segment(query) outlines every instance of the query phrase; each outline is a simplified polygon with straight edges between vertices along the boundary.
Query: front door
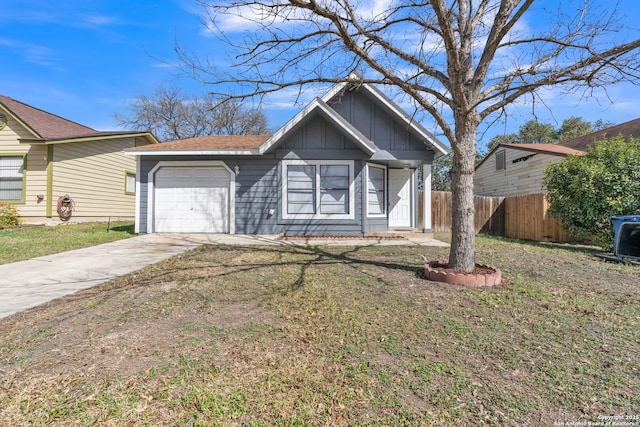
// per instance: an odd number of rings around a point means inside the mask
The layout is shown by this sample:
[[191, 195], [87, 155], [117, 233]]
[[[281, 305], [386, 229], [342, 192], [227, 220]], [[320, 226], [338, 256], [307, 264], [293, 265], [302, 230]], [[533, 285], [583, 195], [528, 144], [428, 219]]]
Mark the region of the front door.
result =
[[389, 187], [389, 227], [412, 227], [412, 181], [413, 171], [402, 169], [388, 169]]

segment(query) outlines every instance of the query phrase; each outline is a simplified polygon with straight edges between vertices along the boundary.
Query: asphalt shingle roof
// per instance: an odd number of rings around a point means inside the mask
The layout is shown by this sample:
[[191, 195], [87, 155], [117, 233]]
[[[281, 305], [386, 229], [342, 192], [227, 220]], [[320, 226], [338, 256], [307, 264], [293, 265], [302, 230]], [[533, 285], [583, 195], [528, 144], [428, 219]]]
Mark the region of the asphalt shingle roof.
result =
[[579, 137], [575, 138], [559, 143], [558, 145], [582, 151], [586, 151], [597, 142], [606, 138], [615, 137], [621, 135], [628, 137], [640, 138], [640, 118], [639, 118], [604, 129]]
[[207, 136], [185, 139], [133, 148], [127, 150], [132, 152], [139, 151], [155, 151], [174, 150], [178, 151], [182, 150], [186, 151], [195, 150], [229, 150], [258, 149], [263, 143], [269, 139], [270, 135], [217, 135], [213, 136]]
[[70, 138], [86, 136], [93, 136], [101, 133], [94, 129], [63, 118], [31, 106], [4, 95], [0, 95], [0, 103], [8, 110], [17, 117], [32, 130], [37, 133], [40, 138], [45, 139], [55, 139]]

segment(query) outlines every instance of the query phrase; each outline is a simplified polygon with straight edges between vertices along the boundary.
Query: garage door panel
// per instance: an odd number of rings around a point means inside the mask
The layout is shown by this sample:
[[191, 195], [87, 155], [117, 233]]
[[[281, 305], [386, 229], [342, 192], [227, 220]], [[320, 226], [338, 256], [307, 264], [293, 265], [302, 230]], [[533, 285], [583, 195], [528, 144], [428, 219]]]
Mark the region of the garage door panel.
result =
[[219, 167], [200, 167], [196, 168], [180, 167], [163, 167], [156, 172], [155, 179], [155, 231], [160, 232], [229, 232], [229, 190], [230, 176], [226, 169]]

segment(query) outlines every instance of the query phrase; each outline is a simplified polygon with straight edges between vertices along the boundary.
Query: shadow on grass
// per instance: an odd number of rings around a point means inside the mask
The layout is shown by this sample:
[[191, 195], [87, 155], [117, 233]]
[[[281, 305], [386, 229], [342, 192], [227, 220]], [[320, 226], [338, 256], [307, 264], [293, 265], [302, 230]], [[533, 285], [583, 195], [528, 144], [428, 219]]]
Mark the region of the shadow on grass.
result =
[[109, 228], [110, 231], [119, 232], [125, 232], [129, 234], [134, 235], [135, 233], [135, 227], [133, 223], [126, 225], [121, 225], [113, 226]]
[[[256, 246], [218, 245], [205, 245], [179, 255], [185, 258], [184, 263], [172, 261], [175, 257], [114, 280], [66, 297], [67, 301], [88, 298], [97, 304], [102, 304], [121, 292], [127, 290], [133, 292], [132, 299], [143, 298], [149, 287], [155, 284], [175, 281], [202, 281], [225, 278], [263, 268], [279, 268], [294, 267], [298, 269], [294, 279], [287, 285], [276, 289], [266, 290], [267, 294], [274, 292], [286, 292], [297, 291], [305, 287], [310, 268], [340, 264], [355, 270], [359, 274], [363, 274], [375, 281], [386, 286], [394, 286], [378, 271], [372, 271], [369, 267], [385, 268], [394, 271], [413, 273], [415, 277], [421, 277], [419, 267], [408, 263], [392, 262], [368, 259], [368, 255], [359, 253], [371, 246], [341, 247], [303, 246], [292, 245]], [[227, 253], [232, 251], [244, 255], [255, 253], [257, 259], [263, 259], [262, 253], [274, 254], [263, 262], [249, 262], [238, 264], [227, 261], [209, 263], [198, 259], [200, 255], [208, 252], [214, 255], [217, 250]], [[211, 266], [223, 267], [223, 270], [212, 273], [206, 269]], [[341, 278], [336, 278], [337, 284]]]
[[554, 249], [577, 253], [595, 255], [609, 254], [610, 252], [605, 251], [595, 244], [574, 242], [569, 243], [549, 242], [541, 242], [530, 240], [516, 239], [499, 236], [496, 236], [483, 234], [478, 236], [480, 236], [484, 239], [503, 242], [516, 244], [526, 246], [548, 249]]
[[334, 253], [328, 250], [328, 247], [320, 246], [311, 246], [313, 247], [304, 248], [317, 256], [301, 264], [299, 279], [291, 285], [291, 289], [295, 290], [300, 288], [304, 285], [307, 270], [313, 265], [328, 263], [341, 263], [355, 269], [359, 272], [370, 276], [390, 286], [390, 284], [378, 276], [371, 273], [365, 269], [358, 269], [362, 267], [374, 266], [394, 270], [413, 272], [418, 276], [420, 272], [419, 269], [413, 266], [398, 263], [378, 261], [359, 258], [355, 256], [365, 248], [370, 246], [354, 246], [342, 252]]

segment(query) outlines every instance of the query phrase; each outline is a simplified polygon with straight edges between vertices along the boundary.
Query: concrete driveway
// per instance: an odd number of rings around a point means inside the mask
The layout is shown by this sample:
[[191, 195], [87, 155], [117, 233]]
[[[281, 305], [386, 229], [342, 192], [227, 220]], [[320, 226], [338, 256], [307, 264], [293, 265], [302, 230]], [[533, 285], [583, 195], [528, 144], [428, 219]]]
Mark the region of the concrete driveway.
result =
[[10, 264], [0, 265], [0, 318], [31, 308], [55, 299], [111, 280], [204, 244], [265, 245], [399, 245], [449, 246], [445, 243], [432, 239], [413, 235], [400, 239], [365, 238], [361, 239], [300, 239], [282, 240], [278, 236], [264, 235], [185, 234], [147, 234], [100, 245], [37, 258]]

